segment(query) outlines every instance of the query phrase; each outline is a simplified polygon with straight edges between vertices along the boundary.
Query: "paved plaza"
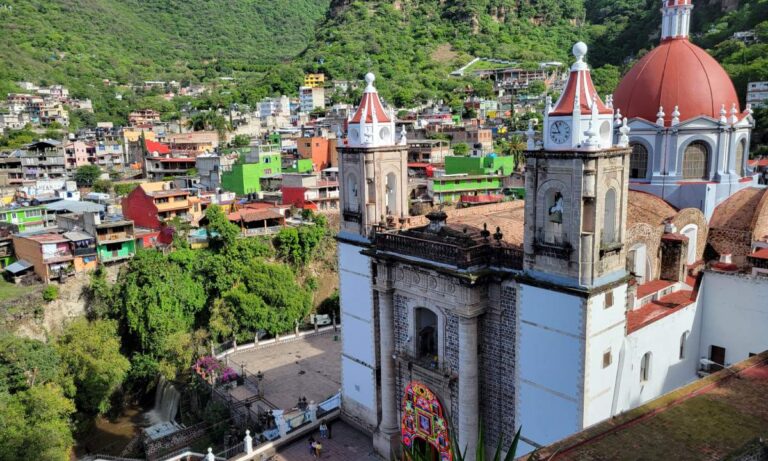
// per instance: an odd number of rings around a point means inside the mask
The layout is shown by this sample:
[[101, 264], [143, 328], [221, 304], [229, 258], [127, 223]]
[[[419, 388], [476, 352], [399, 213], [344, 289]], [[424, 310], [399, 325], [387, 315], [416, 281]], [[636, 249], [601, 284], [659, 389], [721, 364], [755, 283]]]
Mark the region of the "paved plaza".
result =
[[[320, 439], [318, 431], [312, 436], [324, 445], [320, 459], [338, 461], [382, 461], [373, 452], [372, 442], [370, 437], [358, 431], [342, 421], [337, 419], [331, 424], [331, 439]], [[278, 454], [273, 459], [277, 461], [310, 461], [316, 459], [309, 452], [308, 436], [300, 439], [293, 443], [278, 450]]]
[[[285, 342], [256, 349], [248, 349], [230, 354], [227, 359], [230, 366], [238, 370], [241, 364], [252, 373], [262, 372], [264, 376], [262, 384], [265, 399], [277, 408], [289, 409], [296, 407], [299, 397], [306, 397], [308, 401], [314, 401], [318, 403], [339, 392], [341, 385], [341, 345], [340, 332], [332, 332]], [[239, 392], [247, 392], [244, 387]], [[238, 395], [241, 399], [248, 396]]]

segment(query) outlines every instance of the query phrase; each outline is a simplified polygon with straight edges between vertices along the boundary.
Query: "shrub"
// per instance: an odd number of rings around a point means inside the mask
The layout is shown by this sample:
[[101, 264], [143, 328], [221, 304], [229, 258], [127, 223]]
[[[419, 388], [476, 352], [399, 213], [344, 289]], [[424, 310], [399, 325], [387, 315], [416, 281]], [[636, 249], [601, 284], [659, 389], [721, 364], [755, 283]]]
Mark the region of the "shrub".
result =
[[59, 291], [58, 286], [48, 284], [44, 289], [42, 293], [43, 299], [47, 302], [51, 302], [59, 298]]

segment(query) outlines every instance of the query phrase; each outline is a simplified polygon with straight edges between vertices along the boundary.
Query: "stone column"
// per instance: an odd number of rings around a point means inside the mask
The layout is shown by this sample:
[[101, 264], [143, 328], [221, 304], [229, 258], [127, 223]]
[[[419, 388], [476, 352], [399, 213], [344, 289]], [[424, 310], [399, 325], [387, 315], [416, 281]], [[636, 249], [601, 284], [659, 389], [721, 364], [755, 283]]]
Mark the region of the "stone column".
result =
[[475, 455], [478, 433], [479, 403], [478, 358], [477, 317], [468, 318], [460, 317], [459, 322], [459, 390], [458, 394], [459, 406], [459, 445], [462, 450], [466, 449], [466, 461], [475, 461]]
[[374, 449], [387, 460], [399, 449], [399, 427], [397, 419], [397, 400], [395, 396], [395, 369], [393, 356], [394, 352], [394, 312], [393, 291], [389, 289], [377, 289], [379, 300], [379, 325], [381, 384], [380, 394], [381, 404], [381, 419], [377, 432], [374, 437]]

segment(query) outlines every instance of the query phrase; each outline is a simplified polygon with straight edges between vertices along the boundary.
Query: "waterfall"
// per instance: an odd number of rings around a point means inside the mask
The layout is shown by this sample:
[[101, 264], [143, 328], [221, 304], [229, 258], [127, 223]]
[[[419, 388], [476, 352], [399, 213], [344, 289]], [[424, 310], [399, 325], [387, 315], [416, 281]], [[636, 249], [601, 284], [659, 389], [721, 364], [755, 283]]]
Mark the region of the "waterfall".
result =
[[178, 410], [180, 394], [171, 383], [161, 376], [158, 382], [155, 395], [155, 400], [153, 409], [146, 413], [146, 418], [149, 425], [152, 425], [164, 422], [174, 421]]

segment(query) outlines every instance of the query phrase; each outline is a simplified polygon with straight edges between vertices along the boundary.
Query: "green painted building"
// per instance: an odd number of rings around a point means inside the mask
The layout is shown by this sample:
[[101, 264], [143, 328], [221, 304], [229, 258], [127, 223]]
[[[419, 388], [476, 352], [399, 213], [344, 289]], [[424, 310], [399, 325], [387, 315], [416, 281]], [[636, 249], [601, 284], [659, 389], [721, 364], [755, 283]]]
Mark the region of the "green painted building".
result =
[[47, 208], [40, 206], [29, 207], [10, 209], [0, 209], [0, 223], [7, 223], [18, 227], [17, 232], [23, 232], [37, 230], [44, 228], [46, 224], [47, 214]]
[[97, 244], [97, 255], [100, 262], [106, 263], [124, 259], [131, 258], [136, 254], [136, 243], [134, 239], [118, 242], [108, 242]]
[[222, 174], [221, 181], [222, 186], [225, 190], [233, 192], [240, 196], [256, 192], [261, 192], [261, 178], [266, 177], [273, 176], [282, 174], [281, 161], [281, 154], [279, 146], [268, 145], [254, 147], [247, 153], [240, 153], [240, 159], [231, 168], [231, 170]]
[[512, 174], [515, 168], [515, 158], [510, 156], [502, 157], [493, 154], [480, 157], [450, 156], [445, 157], [445, 175], [431, 178], [428, 183], [428, 190], [433, 199], [434, 203], [459, 202], [462, 196], [479, 196], [502, 195], [505, 186], [504, 180]]
[[490, 154], [482, 157], [450, 156], [445, 157], [445, 170], [447, 175], [457, 174], [480, 175], [502, 175], [507, 176], [512, 174], [515, 168], [515, 158], [511, 156], [498, 156], [494, 154]]
[[283, 173], [296, 173], [300, 174], [311, 173], [313, 172], [313, 166], [312, 159], [299, 159], [294, 161], [296, 166], [292, 167], [283, 169]]

